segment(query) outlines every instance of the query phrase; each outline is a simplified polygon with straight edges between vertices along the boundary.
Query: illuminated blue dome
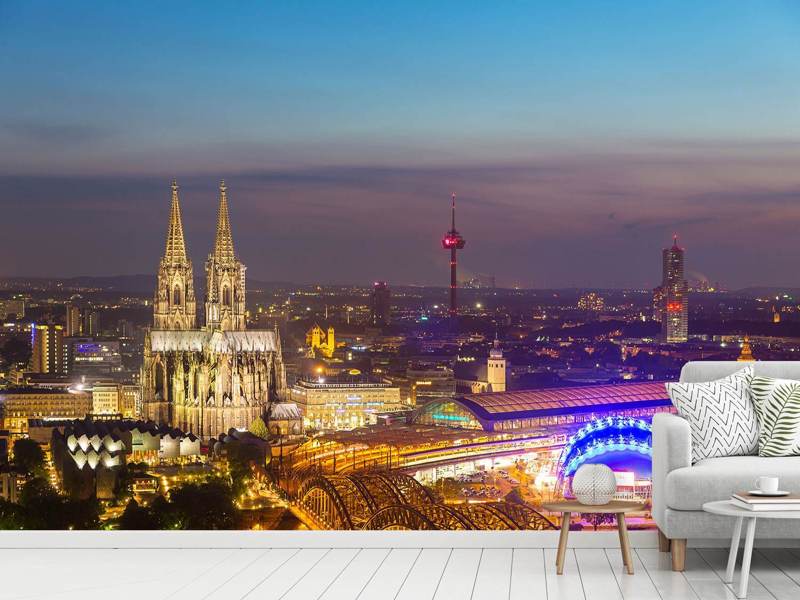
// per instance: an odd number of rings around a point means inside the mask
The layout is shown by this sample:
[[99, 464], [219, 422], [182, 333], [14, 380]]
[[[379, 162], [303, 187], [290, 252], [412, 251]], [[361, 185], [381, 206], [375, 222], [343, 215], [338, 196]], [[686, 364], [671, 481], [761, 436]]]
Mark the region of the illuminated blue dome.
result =
[[600, 419], [595, 419], [579, 430], [565, 445], [559, 458], [559, 479], [563, 480], [572, 476], [579, 466], [585, 463], [598, 462], [598, 457], [615, 453], [623, 453], [649, 459], [652, 457], [652, 436], [650, 424], [644, 420], [615, 416], [611, 416]]

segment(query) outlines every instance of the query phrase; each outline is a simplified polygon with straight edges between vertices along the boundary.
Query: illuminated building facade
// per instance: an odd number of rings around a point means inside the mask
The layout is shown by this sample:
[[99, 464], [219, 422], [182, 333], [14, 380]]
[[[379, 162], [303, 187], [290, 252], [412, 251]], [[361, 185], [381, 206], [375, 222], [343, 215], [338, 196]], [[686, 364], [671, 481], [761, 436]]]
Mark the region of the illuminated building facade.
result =
[[670, 411], [672, 405], [663, 383], [632, 383], [626, 384], [543, 389], [509, 392], [462, 395], [454, 399], [431, 402], [420, 409], [414, 419], [415, 423], [499, 432], [527, 431], [555, 433], [562, 427], [568, 429], [610, 414], [618, 416], [636, 418], [648, 418], [657, 412]]
[[109, 376], [121, 372], [122, 368], [122, 361], [120, 349], [120, 344], [119, 340], [88, 337], [69, 337], [64, 340], [67, 358], [67, 372], [74, 376], [98, 377]]
[[14, 298], [10, 299], [0, 300], [0, 319], [7, 319], [14, 317], [17, 319], [21, 319], [25, 317], [25, 300], [20, 298]]
[[206, 439], [232, 428], [245, 429], [256, 419], [263, 416], [270, 402], [279, 400], [285, 394], [285, 373], [278, 330], [247, 330], [245, 320], [245, 267], [235, 256], [228, 212], [227, 189], [223, 182], [220, 187], [220, 198], [214, 249], [206, 264], [207, 296], [205, 307], [206, 325], [197, 329], [195, 312], [196, 304], [192, 278], [192, 266], [187, 254], [183, 234], [177, 184], [173, 183], [171, 212], [165, 254], [161, 261], [155, 298], [153, 328], [146, 334], [142, 372], [143, 404], [145, 418], [190, 432]]
[[59, 419], [81, 419], [92, 412], [93, 408], [92, 397], [90, 393], [75, 390], [71, 391], [56, 389], [26, 387], [24, 388], [12, 388], [0, 391], [0, 429], [8, 429], [12, 436], [20, 436], [28, 433], [28, 419], [36, 419], [54, 420]]
[[401, 403], [400, 388], [387, 382], [372, 380], [363, 376], [347, 376], [332, 378], [300, 379], [290, 390], [292, 402], [296, 403], [303, 415], [305, 426], [321, 430], [348, 430], [376, 423], [377, 413], [397, 411], [407, 408]]
[[31, 369], [34, 373], [63, 374], [67, 373], [67, 364], [63, 333], [63, 327], [59, 325], [43, 324], [32, 327], [32, 344]]
[[83, 330], [82, 323], [81, 312], [80, 307], [71, 302], [67, 302], [65, 309], [65, 333], [67, 337], [72, 337], [81, 335]]
[[327, 333], [318, 325], [315, 324], [306, 334], [306, 342], [309, 352], [309, 357], [314, 358], [322, 357], [325, 358], [332, 358], [336, 348], [335, 331], [333, 327], [328, 327]]
[[370, 321], [372, 326], [379, 327], [383, 327], [389, 324], [391, 316], [391, 293], [387, 282], [383, 281], [379, 281], [374, 283], [371, 295], [371, 308]]
[[661, 286], [655, 291], [659, 298], [661, 307], [658, 312], [662, 326], [662, 339], [668, 343], [679, 343], [688, 341], [688, 286], [684, 276], [684, 250], [677, 245], [677, 235], [673, 241], [672, 247], [664, 249], [662, 253], [662, 263], [663, 277]]

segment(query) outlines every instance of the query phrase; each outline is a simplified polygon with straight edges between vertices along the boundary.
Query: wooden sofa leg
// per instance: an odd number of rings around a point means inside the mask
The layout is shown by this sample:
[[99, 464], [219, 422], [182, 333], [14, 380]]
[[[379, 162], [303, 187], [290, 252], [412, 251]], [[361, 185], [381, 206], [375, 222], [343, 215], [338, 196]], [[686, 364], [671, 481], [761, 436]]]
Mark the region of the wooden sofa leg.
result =
[[658, 544], [660, 552], [670, 552], [670, 539], [666, 537], [666, 535], [659, 529], [657, 529], [658, 537]]
[[671, 539], [671, 548], [672, 570], [675, 571], [684, 571], [685, 564], [686, 548], [687, 539]]

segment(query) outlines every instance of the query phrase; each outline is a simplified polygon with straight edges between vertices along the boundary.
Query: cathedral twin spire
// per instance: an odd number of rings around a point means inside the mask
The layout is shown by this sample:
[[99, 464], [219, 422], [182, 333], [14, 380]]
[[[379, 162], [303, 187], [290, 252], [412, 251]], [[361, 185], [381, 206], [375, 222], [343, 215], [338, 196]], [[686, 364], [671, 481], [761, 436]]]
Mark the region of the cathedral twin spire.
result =
[[[244, 267], [235, 257], [227, 198], [227, 188], [223, 180], [219, 186], [220, 195], [214, 248], [206, 264], [207, 281], [205, 314], [207, 328], [218, 329], [245, 329], [245, 305], [244, 298], [245, 286]], [[177, 184], [173, 179], [171, 207], [165, 251], [158, 276], [158, 284], [154, 301], [154, 325], [156, 329], [194, 329], [196, 321], [192, 262], [187, 256]]]

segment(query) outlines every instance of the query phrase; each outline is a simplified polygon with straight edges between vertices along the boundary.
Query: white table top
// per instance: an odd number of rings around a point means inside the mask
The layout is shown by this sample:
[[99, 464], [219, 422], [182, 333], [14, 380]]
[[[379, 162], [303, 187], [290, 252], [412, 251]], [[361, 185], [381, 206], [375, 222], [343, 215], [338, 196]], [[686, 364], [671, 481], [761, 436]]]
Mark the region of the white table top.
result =
[[737, 517], [754, 517], [776, 519], [800, 519], [800, 510], [767, 511], [763, 510], [755, 511], [739, 507], [726, 500], [723, 501], [716, 501], [703, 504], [703, 510], [710, 513], [719, 515]]

